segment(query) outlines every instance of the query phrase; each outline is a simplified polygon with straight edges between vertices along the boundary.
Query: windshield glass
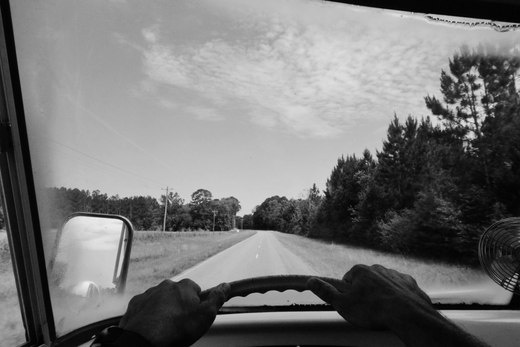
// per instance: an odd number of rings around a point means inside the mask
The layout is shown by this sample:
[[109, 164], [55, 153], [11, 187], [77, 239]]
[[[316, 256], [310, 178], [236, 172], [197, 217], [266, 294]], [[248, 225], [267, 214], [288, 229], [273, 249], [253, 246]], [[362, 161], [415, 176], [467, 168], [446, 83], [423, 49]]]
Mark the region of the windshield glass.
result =
[[[436, 303], [507, 304], [512, 296], [487, 277], [478, 264], [477, 239], [489, 224], [520, 212], [519, 102], [520, 30], [504, 30], [505, 24], [369, 9], [349, 5], [300, 0], [274, 1], [77, 1], [58, 0], [42, 2], [12, 1], [12, 9], [20, 75], [47, 261], [51, 261], [58, 227], [71, 212], [117, 213], [129, 219], [136, 228], [125, 296], [74, 304], [73, 294], [51, 289], [58, 335], [84, 324], [124, 312], [128, 298], [165, 279], [191, 277], [204, 289], [225, 281], [265, 275], [300, 274], [340, 277], [355, 263], [380, 264], [412, 275]], [[226, 305], [281, 305], [321, 302], [309, 293], [286, 293], [234, 299]]]

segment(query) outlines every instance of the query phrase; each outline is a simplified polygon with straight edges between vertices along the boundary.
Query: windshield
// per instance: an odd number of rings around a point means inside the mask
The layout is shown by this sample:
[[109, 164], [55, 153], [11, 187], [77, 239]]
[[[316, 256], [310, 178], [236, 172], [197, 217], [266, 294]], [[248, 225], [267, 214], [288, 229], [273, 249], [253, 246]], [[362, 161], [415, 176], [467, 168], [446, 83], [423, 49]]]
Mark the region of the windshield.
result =
[[[487, 277], [478, 264], [477, 245], [480, 235], [490, 223], [520, 212], [519, 105], [520, 31], [503, 24], [361, 8], [349, 5], [300, 0], [274, 1], [75, 1], [59, 0], [42, 2], [12, 1], [15, 40], [46, 256], [50, 262], [59, 225], [73, 212], [117, 213], [129, 219], [136, 228], [125, 295], [110, 305], [82, 301], [78, 306], [61, 290], [50, 288], [58, 336], [87, 323], [123, 313], [129, 298], [166, 278], [191, 277], [204, 289], [225, 281], [266, 275], [301, 274], [340, 277], [355, 263], [380, 264], [412, 275], [436, 303], [507, 304], [512, 296]], [[288, 293], [234, 299], [226, 305], [284, 305], [321, 302], [309, 293]]]

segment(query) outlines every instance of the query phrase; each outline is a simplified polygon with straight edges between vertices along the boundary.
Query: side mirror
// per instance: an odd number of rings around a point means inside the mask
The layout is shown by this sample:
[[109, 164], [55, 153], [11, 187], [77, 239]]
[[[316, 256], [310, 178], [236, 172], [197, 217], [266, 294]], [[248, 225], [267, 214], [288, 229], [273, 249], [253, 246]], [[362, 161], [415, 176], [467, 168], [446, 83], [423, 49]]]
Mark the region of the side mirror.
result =
[[55, 245], [49, 266], [50, 281], [57, 287], [69, 293], [85, 297], [96, 297], [107, 292], [120, 294], [124, 292], [128, 270], [133, 236], [133, 227], [127, 219], [121, 216], [84, 213], [77, 213], [68, 217], [61, 227], [57, 232]]

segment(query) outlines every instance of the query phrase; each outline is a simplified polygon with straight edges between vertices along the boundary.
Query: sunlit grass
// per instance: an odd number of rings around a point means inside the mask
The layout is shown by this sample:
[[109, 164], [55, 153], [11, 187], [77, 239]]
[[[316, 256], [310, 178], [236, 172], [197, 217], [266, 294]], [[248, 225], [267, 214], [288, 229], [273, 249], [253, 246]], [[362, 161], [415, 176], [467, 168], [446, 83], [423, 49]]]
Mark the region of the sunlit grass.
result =
[[5, 231], [0, 231], [0, 300], [1, 304], [0, 315], [0, 346], [15, 346], [25, 342], [25, 335], [17, 293], [16, 287], [6, 234]]
[[[171, 277], [225, 249], [253, 235], [255, 231], [229, 232], [169, 232], [165, 233], [142, 231], [135, 233], [131, 256], [131, 262], [129, 270], [126, 293], [132, 295], [139, 293], [167, 278]], [[7, 240], [5, 232], [0, 231], [0, 301], [2, 305], [0, 312], [0, 346], [17, 346], [25, 341], [24, 329], [19, 305]]]
[[133, 294], [139, 293], [154, 285], [159, 283], [163, 280], [174, 276], [219, 252], [253, 235], [255, 231], [229, 232], [202, 232], [136, 232], [132, 249], [126, 292]]
[[421, 287], [433, 289], [441, 287], [465, 285], [484, 281], [488, 281], [487, 277], [481, 270], [465, 266], [442, 263], [418, 259], [361, 248], [312, 239], [296, 235], [281, 234], [277, 235], [280, 241], [290, 250], [309, 263], [321, 276], [341, 278], [347, 270], [356, 264], [379, 264], [413, 276]]

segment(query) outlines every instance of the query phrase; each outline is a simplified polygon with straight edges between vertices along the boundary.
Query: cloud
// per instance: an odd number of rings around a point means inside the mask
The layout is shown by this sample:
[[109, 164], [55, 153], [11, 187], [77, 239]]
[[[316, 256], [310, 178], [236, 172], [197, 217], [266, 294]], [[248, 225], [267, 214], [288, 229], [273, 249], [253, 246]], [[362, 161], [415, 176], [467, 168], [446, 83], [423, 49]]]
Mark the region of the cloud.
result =
[[217, 112], [214, 108], [205, 107], [203, 106], [189, 106], [184, 108], [184, 111], [191, 114], [195, 115], [199, 120], [212, 121], [219, 121], [224, 119], [222, 115]]
[[146, 42], [153, 44], [157, 42], [158, 37], [159, 33], [158, 26], [156, 25], [154, 26], [145, 28], [142, 30], [142, 34]]
[[408, 28], [393, 24], [393, 33], [379, 25], [369, 25], [363, 21], [327, 22], [322, 17], [314, 23], [309, 15], [304, 16], [304, 22], [297, 19], [254, 13], [224, 27], [219, 38], [211, 36], [189, 42], [178, 43], [164, 40], [168, 35], [158, 35], [158, 26], [142, 30], [142, 34], [148, 45], [143, 52], [144, 70], [148, 82], [187, 90], [204, 99], [204, 107], [188, 106], [198, 118], [213, 121], [226, 119], [238, 105], [251, 122], [266, 127], [279, 129], [303, 137], [334, 137], [349, 130], [357, 123], [393, 115], [394, 111], [407, 114], [425, 112], [423, 96], [437, 90], [440, 70], [451, 53], [445, 53], [456, 46], [443, 36], [437, 37], [432, 32], [425, 39]]

